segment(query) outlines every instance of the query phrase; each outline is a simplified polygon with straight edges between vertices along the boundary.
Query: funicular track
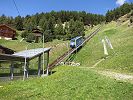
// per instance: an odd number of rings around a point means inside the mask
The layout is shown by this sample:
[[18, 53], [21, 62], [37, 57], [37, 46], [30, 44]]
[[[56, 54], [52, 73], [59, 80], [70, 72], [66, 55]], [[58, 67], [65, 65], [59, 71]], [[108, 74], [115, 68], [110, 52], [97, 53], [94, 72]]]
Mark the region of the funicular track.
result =
[[100, 27], [96, 29], [96, 30], [86, 37], [83, 43], [76, 48], [72, 49], [71, 49], [63, 54], [54, 61], [53, 63], [49, 64], [48, 68], [51, 70], [57, 65], [70, 55], [76, 51], [76, 50], [82, 46], [92, 38], [98, 33], [101, 28], [101, 25]]

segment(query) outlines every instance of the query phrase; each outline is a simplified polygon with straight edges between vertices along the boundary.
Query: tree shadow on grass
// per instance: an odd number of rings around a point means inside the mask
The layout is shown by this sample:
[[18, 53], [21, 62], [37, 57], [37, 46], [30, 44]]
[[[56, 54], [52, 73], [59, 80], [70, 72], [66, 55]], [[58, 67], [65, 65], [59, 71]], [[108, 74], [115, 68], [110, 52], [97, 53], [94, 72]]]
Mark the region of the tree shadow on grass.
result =
[[[7, 81], [11, 80], [10, 77], [11, 77], [10, 70], [8, 70], [8, 71], [0, 73], [0, 82], [3, 81]], [[19, 72], [14, 72], [14, 76], [13, 80], [23, 79], [23, 77], [24, 73], [23, 75], [24, 71], [20, 69], [19, 68]], [[36, 69], [29, 69], [28, 72], [29, 77], [39, 77], [38, 74], [38, 70]], [[50, 75], [55, 73], [57, 71], [49, 71], [48, 75], [49, 74]], [[40, 77], [43, 73], [43, 70], [41, 70], [40, 75]], [[46, 70], [45, 69], [44, 74], [46, 74]], [[18, 69], [17, 68], [17, 70], [18, 70]]]

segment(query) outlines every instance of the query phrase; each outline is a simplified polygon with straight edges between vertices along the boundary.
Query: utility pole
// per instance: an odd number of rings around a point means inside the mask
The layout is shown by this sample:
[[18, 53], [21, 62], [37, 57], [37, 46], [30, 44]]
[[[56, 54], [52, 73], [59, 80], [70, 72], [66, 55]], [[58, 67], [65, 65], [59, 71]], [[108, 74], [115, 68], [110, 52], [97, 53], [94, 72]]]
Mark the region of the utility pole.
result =
[[44, 73], [44, 32], [43, 34], [43, 72], [42, 77], [45, 76]]

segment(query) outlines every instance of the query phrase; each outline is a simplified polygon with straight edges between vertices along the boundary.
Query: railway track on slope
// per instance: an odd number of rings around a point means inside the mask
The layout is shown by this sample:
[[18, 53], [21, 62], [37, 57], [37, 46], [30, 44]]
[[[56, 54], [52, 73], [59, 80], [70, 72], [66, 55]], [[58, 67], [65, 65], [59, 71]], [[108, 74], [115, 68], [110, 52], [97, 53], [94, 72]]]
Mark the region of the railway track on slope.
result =
[[61, 62], [66, 58], [76, 51], [76, 50], [82, 46], [86, 43], [98, 33], [101, 28], [101, 25], [100, 27], [96, 29], [96, 30], [86, 37], [83, 43], [76, 48], [72, 49], [71, 49], [63, 54], [59, 57], [53, 62], [50, 64], [49, 64], [48, 68], [51, 70], [57, 65]]

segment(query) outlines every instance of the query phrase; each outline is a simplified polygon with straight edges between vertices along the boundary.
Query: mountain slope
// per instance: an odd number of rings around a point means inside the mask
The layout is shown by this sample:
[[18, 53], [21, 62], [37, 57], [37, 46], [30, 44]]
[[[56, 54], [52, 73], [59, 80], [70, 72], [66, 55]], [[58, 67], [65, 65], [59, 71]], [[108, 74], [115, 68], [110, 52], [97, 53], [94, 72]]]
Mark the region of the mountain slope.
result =
[[108, 24], [104, 25], [104, 26], [100, 32], [89, 42], [81, 49], [77, 55], [76, 59], [75, 60], [76, 62], [80, 62], [82, 66], [89, 67], [91, 67], [105, 56], [103, 53], [103, 45], [101, 41], [101, 40], [105, 38], [105, 36], [108, 36], [114, 48], [114, 51], [112, 50], [108, 47], [109, 57], [96, 66], [96, 68], [109, 69], [116, 70], [120, 70], [126, 72], [126, 71], [131, 72], [133, 72], [133, 32], [132, 34], [133, 28], [129, 27], [128, 26], [128, 22], [130, 21], [126, 21], [119, 26], [118, 27], [116, 22], [112, 22]]

